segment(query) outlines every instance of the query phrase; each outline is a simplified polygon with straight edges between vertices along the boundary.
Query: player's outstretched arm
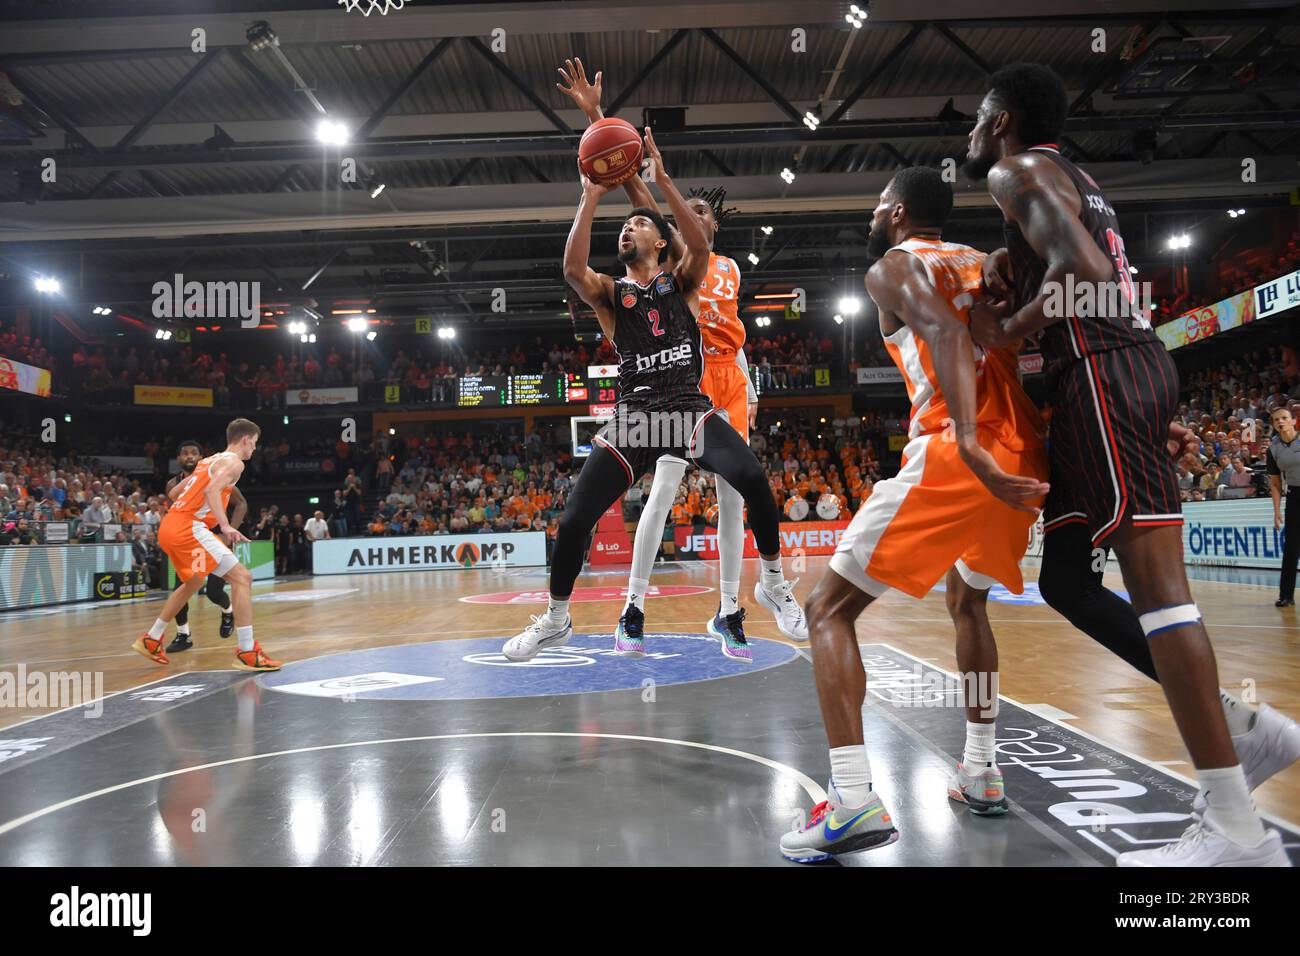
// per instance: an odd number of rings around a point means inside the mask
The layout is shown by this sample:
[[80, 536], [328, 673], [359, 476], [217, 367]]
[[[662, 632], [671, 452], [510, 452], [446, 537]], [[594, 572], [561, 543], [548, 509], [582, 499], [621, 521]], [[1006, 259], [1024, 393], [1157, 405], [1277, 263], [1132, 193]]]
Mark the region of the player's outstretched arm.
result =
[[1037, 512], [1031, 502], [1047, 493], [1048, 486], [1037, 479], [1009, 474], [1000, 468], [990, 453], [979, 445], [977, 431], [976, 369], [973, 343], [966, 327], [930, 281], [921, 263], [912, 255], [900, 251], [889, 253], [869, 270], [866, 279], [867, 290], [881, 310], [895, 315], [929, 346], [938, 382], [952, 416], [951, 435], [963, 460], [996, 497], [1017, 510]]
[[[563, 81], [556, 84], [557, 89], [569, 96], [582, 111], [590, 123], [603, 119], [604, 115], [600, 104], [602, 93], [603, 71], [597, 71], [593, 82], [588, 81], [581, 58], [565, 60], [566, 66], [556, 69]], [[660, 211], [651, 191], [639, 176], [634, 176], [622, 184], [634, 208], [642, 206]], [[674, 263], [680, 261], [684, 247], [679, 235], [673, 230], [668, 258]]]
[[612, 341], [615, 323], [612, 308], [612, 279], [591, 270], [589, 263], [592, 225], [599, 199], [609, 192], [611, 188], [591, 182], [580, 171], [583, 192], [565, 248], [563, 270], [565, 279], [586, 303], [595, 310], [603, 333]]
[[1008, 221], [1016, 225], [1030, 246], [1048, 264], [1040, 291], [1032, 301], [1019, 304], [1018, 310], [994, 323], [989, 322], [989, 312], [978, 304], [972, 312], [972, 332], [980, 343], [990, 346], [1008, 345], [1063, 319], [1065, 315], [1048, 315], [1045, 307], [1053, 288], [1063, 288], [1068, 275], [1077, 283], [1114, 281], [1114, 265], [1098, 247], [1080, 219], [1076, 191], [1058, 188], [1060, 172], [1050, 161], [1033, 154], [1018, 154], [1000, 161], [991, 171], [988, 180], [990, 193]]
[[684, 293], [692, 294], [698, 299], [698, 288], [708, 270], [710, 251], [709, 241], [699, 217], [692, 213], [664, 166], [661, 153], [654, 141], [652, 130], [646, 126], [645, 133], [646, 155], [656, 166], [658, 172], [656, 180], [673, 214], [684, 248], [682, 256], [674, 272]]

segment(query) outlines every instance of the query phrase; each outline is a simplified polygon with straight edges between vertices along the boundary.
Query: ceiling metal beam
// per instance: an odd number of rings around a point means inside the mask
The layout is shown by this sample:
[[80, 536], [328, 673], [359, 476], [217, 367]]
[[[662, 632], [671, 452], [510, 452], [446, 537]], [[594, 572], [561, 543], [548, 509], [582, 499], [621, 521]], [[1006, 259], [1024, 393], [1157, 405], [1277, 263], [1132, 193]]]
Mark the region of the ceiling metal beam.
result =
[[838, 123], [852, 108], [870, 86], [874, 83], [907, 51], [926, 28], [928, 24], [922, 23], [912, 24], [907, 34], [871, 69], [867, 75], [843, 100], [838, 107], [823, 123], [822, 127], [829, 127]]
[[383, 102], [354, 134], [356, 139], [365, 139], [369, 137], [392, 109], [434, 62], [439, 59], [452, 43], [452, 38], [442, 38], [434, 47], [390, 93]]
[[611, 102], [608, 108], [604, 112], [607, 117], [612, 117], [618, 112], [636, 90], [659, 66], [676, 47], [691, 31], [687, 29], [677, 29], [668, 40], [641, 69], [633, 79]]
[[572, 136], [575, 131], [547, 104], [537, 96], [534, 90], [517, 75], [501, 57], [491, 51], [477, 36], [464, 37], [465, 42], [478, 53], [512, 85], [533, 104], [536, 109], [560, 132]]
[[711, 42], [729, 59], [737, 66], [757, 85], [764, 91], [770, 100], [774, 103], [796, 123], [802, 123], [803, 116], [768, 80], [729, 45], [713, 30], [706, 28], [699, 32]]

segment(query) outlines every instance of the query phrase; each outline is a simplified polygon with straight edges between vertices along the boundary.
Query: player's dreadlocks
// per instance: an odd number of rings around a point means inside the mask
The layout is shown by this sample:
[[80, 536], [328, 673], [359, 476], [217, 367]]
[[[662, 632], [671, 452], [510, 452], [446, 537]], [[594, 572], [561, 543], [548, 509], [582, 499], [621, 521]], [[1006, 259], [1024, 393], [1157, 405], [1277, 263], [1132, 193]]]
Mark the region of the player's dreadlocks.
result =
[[687, 199], [701, 198], [710, 205], [719, 228], [721, 229], [726, 218], [738, 211], [737, 207], [725, 207], [726, 187], [718, 186], [710, 189], [706, 189], [699, 187], [692, 187], [688, 192]]

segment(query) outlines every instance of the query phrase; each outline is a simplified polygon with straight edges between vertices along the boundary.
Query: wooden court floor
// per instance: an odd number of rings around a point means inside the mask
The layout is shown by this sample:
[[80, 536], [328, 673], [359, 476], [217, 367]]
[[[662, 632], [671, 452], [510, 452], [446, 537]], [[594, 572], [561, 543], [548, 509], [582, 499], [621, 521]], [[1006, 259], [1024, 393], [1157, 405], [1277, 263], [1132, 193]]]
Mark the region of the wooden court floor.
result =
[[[544, 592], [547, 580], [543, 569], [473, 570], [333, 576], [258, 583], [255, 589], [255, 633], [270, 654], [289, 662], [363, 649], [477, 637], [510, 637], [544, 607], [535, 603], [468, 603], [464, 597], [499, 592]], [[990, 602], [990, 615], [1001, 652], [1001, 694], [1179, 776], [1193, 771], [1158, 687], [1079, 633], [1043, 604]], [[151, 623], [161, 603], [154, 599], [114, 606], [85, 605], [0, 616], [0, 672], [95, 673], [106, 695], [128, 690], [178, 674], [229, 669], [234, 641], [218, 639], [218, 612], [200, 596], [190, 604], [195, 649], [174, 656], [170, 668], [155, 665], [129, 650], [132, 640]], [[1193, 591], [1213, 638], [1223, 687], [1249, 693], [1293, 717], [1300, 715], [1300, 622], [1295, 609], [1276, 610], [1269, 585], [1193, 580]], [[955, 667], [952, 632], [940, 591], [918, 601], [893, 593], [873, 605], [857, 623], [861, 643], [886, 643], [945, 670]], [[689, 562], [657, 568], [651, 585], [692, 585], [709, 591], [647, 600], [647, 630], [701, 632], [717, 606], [715, 566]], [[1260, 808], [1288, 821], [1300, 821], [1300, 767], [1292, 766], [1255, 793]], [[622, 606], [618, 599], [572, 604], [575, 632], [612, 631]], [[758, 569], [756, 561], [746, 561], [741, 602], [749, 606], [748, 631], [758, 637], [782, 641], [770, 617], [749, 599]], [[50, 712], [50, 708], [0, 706], [0, 731]], [[618, 588], [625, 581], [625, 568], [584, 574], [577, 586]], [[826, 566], [826, 558], [809, 558], [796, 592], [805, 599]], [[1112, 589], [1123, 587], [1117, 573], [1105, 580]], [[1026, 568], [1026, 582], [1035, 580], [1036, 569]], [[4, 737], [24, 736], [15, 728]]]

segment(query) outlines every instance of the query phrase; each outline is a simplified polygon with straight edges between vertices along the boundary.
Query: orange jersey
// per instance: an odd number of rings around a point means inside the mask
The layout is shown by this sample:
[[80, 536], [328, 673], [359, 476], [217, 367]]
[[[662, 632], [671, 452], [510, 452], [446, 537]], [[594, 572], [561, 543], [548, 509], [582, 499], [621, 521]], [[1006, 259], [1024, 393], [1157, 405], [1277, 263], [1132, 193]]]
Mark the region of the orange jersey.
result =
[[[172, 504], [168, 514], [183, 514], [190, 520], [201, 521], [210, 527], [215, 527], [217, 520], [206, 500], [205, 494], [210, 481], [210, 468], [216, 461], [230, 453], [222, 452], [200, 460], [191, 475], [182, 482], [180, 494]], [[229, 515], [229, 501], [234, 489], [234, 484], [222, 489], [222, 505]]]
[[734, 260], [716, 253], [710, 253], [709, 269], [700, 286], [700, 301], [698, 323], [706, 356], [732, 356], [743, 347], [745, 340], [745, 329], [738, 316], [738, 299], [741, 277], [739, 268]]
[[[974, 343], [976, 366], [976, 416], [978, 427], [991, 430], [1002, 444], [1012, 451], [1043, 445], [1044, 427], [1040, 414], [1020, 385], [1017, 349], [1008, 348], [986, 349]], [[903, 375], [912, 407], [908, 438], [942, 431], [952, 415], [940, 390], [929, 345], [905, 325], [884, 338], [887, 350]], [[969, 311], [981, 286], [981, 267], [986, 255], [968, 246], [936, 240], [913, 238], [894, 247], [917, 257], [925, 268], [931, 282], [951, 306], [960, 320], [969, 326]]]

